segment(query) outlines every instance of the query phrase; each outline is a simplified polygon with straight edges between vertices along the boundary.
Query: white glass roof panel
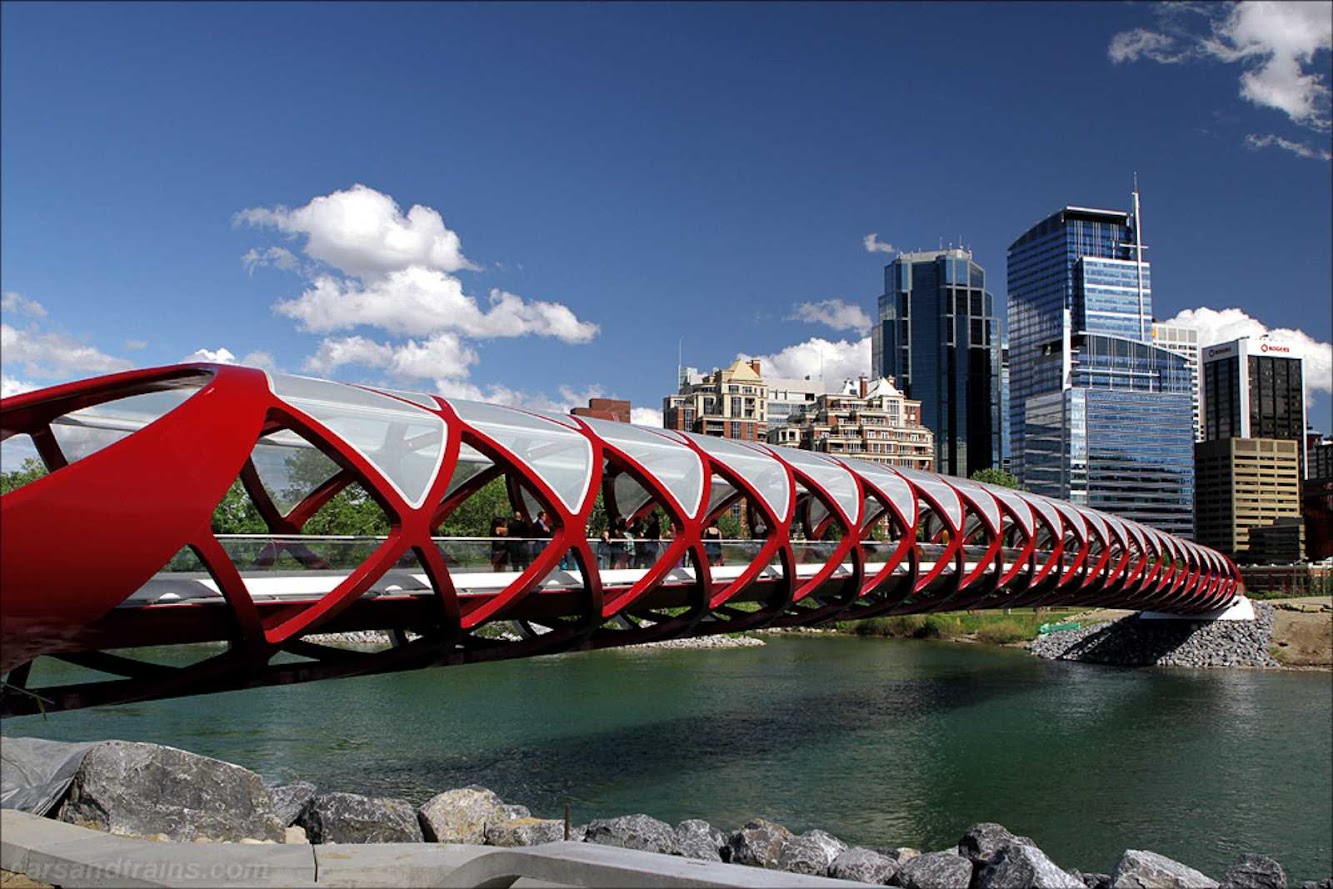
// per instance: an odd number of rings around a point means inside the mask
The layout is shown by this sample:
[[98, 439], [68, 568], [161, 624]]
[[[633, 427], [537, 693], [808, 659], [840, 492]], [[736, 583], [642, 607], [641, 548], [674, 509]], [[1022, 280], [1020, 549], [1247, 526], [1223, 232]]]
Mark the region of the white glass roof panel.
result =
[[716, 437], [687, 433], [688, 437], [712, 458], [721, 463], [747, 482], [760, 496], [780, 519], [786, 520], [793, 501], [792, 485], [787, 469], [776, 459], [756, 449]]
[[822, 488], [847, 515], [852, 525], [859, 524], [861, 503], [855, 480], [849, 470], [833, 461], [811, 452], [790, 448], [767, 448], [771, 453], [807, 474]]
[[452, 407], [462, 421], [503, 447], [551, 489], [559, 500], [573, 513], [579, 512], [590, 492], [593, 473], [593, 450], [591, 442], [579, 432], [553, 421], [511, 408], [457, 399], [448, 399], [447, 403]]
[[1070, 504], [1047, 498], [1043, 498], [1059, 512], [1073, 528], [1077, 537], [1081, 543], [1086, 543], [1088, 539], [1088, 525], [1081, 513]]
[[917, 498], [914, 489], [904, 478], [892, 470], [875, 463], [854, 458], [844, 458], [841, 462], [871, 485], [880, 490], [899, 511], [910, 525], [914, 525], [917, 519]]
[[895, 467], [895, 471], [907, 479], [936, 502], [955, 531], [961, 529], [963, 521], [964, 511], [960, 496], [949, 484], [935, 475], [904, 467]]
[[413, 508], [420, 507], [440, 469], [448, 430], [439, 416], [394, 398], [347, 384], [277, 373], [268, 375], [272, 391], [280, 400], [313, 419], [338, 436], [368, 461]]
[[437, 410], [438, 406], [433, 397], [427, 394], [379, 387], [358, 387], [374, 392], [390, 395], [407, 401], [430, 410]]
[[715, 474], [712, 477], [709, 501], [706, 512], [711, 515], [719, 504], [736, 492], [736, 488], [726, 480]]
[[1086, 509], [1081, 509], [1074, 507], [1081, 514], [1091, 527], [1095, 530], [1102, 545], [1109, 549], [1110, 543], [1110, 537], [1108, 527], [1102, 516], [1094, 510]]
[[616, 504], [622, 516], [631, 516], [651, 499], [650, 493], [635, 479], [627, 473], [619, 473], [614, 480], [614, 490]]
[[979, 510], [989, 524], [992, 531], [998, 532], [1001, 522], [1001, 514], [999, 506], [995, 499], [982, 487], [968, 480], [956, 478], [950, 482], [956, 488]]
[[1062, 523], [1059, 514], [1050, 503], [1037, 496], [1024, 493], [1022, 497], [1034, 511], [1034, 516], [1039, 515], [1052, 530], [1057, 539], [1063, 537]]
[[993, 496], [1009, 507], [1026, 535], [1031, 536], [1035, 530], [1035, 518], [1029, 502], [1012, 490], [1001, 486], [982, 484], [981, 486]]
[[1127, 547], [1128, 543], [1127, 531], [1123, 523], [1117, 518], [1109, 514], [1101, 513], [1101, 517], [1111, 529], [1112, 536], [1107, 544], [1119, 544], [1122, 548]]
[[627, 424], [590, 418], [581, 418], [598, 437], [640, 464], [665, 487], [685, 514], [693, 518], [698, 511], [702, 495], [704, 475], [704, 465], [698, 454], [687, 446], [646, 429]]

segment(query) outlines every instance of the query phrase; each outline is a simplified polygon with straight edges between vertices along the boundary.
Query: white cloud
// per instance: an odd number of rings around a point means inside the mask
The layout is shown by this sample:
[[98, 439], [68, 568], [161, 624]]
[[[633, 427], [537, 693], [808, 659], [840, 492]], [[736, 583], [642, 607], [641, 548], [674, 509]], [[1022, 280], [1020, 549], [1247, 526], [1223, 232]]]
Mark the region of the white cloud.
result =
[[39, 302], [26, 298], [14, 291], [8, 291], [0, 295], [0, 312], [21, 314], [36, 318], [46, 317], [47, 312]]
[[797, 320], [813, 323], [821, 323], [838, 330], [853, 330], [859, 334], [865, 334], [870, 330], [871, 322], [864, 310], [858, 305], [847, 303], [840, 299], [830, 299], [817, 302], [809, 302], [800, 304], [795, 307], [793, 315], [788, 316], [787, 320]]
[[1193, 327], [1199, 331], [1199, 342], [1201, 347], [1245, 337], [1257, 337], [1269, 334], [1291, 345], [1304, 359], [1304, 377], [1307, 396], [1312, 392], [1333, 393], [1333, 344], [1320, 342], [1303, 331], [1297, 329], [1281, 328], [1271, 329], [1239, 308], [1228, 308], [1220, 311], [1205, 307], [1182, 311], [1165, 323]]
[[1170, 64], [1184, 61], [1190, 55], [1174, 49], [1177, 41], [1171, 36], [1141, 28], [1137, 28], [1114, 35], [1108, 50], [1108, 55], [1113, 62], [1118, 63], [1137, 61], [1140, 57], [1161, 63]]
[[580, 391], [566, 385], [559, 387], [557, 397], [544, 393], [516, 390], [500, 384], [490, 384], [484, 388], [464, 380], [439, 380], [435, 392], [443, 397], [480, 401], [515, 407], [548, 411], [565, 414], [575, 407], [586, 406], [591, 398], [605, 397], [605, 390], [595, 384]]
[[343, 366], [352, 365], [383, 369], [399, 377], [439, 381], [465, 379], [471, 366], [478, 360], [476, 353], [464, 346], [454, 334], [440, 333], [421, 342], [410, 339], [404, 343], [380, 343], [361, 336], [323, 339], [316, 354], [305, 361], [305, 369], [317, 373], [330, 373]]
[[394, 199], [360, 183], [349, 189], [317, 197], [302, 207], [249, 208], [236, 213], [235, 222], [260, 227], [270, 227], [294, 236], [305, 236], [304, 254], [356, 277], [368, 280], [413, 267], [449, 272], [477, 268], [462, 255], [460, 237], [446, 227], [437, 210], [414, 204], [405, 216]]
[[92, 346], [86, 345], [63, 333], [32, 328], [19, 329], [0, 322], [0, 363], [12, 370], [16, 366], [22, 367], [24, 375], [41, 379], [52, 379], [111, 372], [127, 369], [132, 366], [130, 362], [104, 353]]
[[664, 418], [661, 410], [645, 407], [631, 407], [631, 423], [638, 425], [649, 426], [659, 428], [663, 427]]
[[1246, 144], [1253, 149], [1258, 150], [1268, 147], [1277, 147], [1285, 150], [1307, 159], [1317, 159], [1326, 161], [1333, 160], [1333, 153], [1325, 149], [1318, 149], [1304, 143], [1295, 142], [1276, 135], [1266, 135], [1250, 134], [1246, 136]]
[[274, 246], [262, 251], [255, 248], [251, 249], [240, 259], [248, 274], [252, 274], [257, 267], [274, 267], [284, 271], [298, 271], [300, 267], [300, 262], [297, 257], [285, 248]]
[[7, 375], [0, 375], [0, 398], [6, 398], [23, 392], [30, 391], [38, 388], [35, 384]]
[[[1247, 0], [1234, 4], [1192, 5], [1188, 11], [1197, 12], [1209, 27], [1208, 33], [1198, 33], [1182, 25], [1172, 3], [1157, 7], [1165, 32], [1138, 28], [1113, 35], [1107, 54], [1116, 63], [1147, 59], [1164, 64], [1194, 59], [1206, 59], [1241, 65], [1240, 96], [1252, 104], [1284, 112], [1292, 122], [1319, 132], [1330, 131], [1330, 90], [1324, 74], [1328, 66], [1316, 62], [1319, 54], [1333, 49], [1333, 0], [1314, 2], [1280, 2], [1276, 0]], [[1322, 157], [1318, 152], [1301, 156]]]
[[871, 342], [868, 336], [855, 341], [840, 340], [836, 342], [816, 337], [769, 355], [752, 355], [743, 352], [736, 357], [744, 359], [759, 358], [763, 376], [798, 379], [808, 376], [829, 381], [839, 381], [869, 374], [871, 362]]
[[877, 233], [872, 232], [866, 235], [863, 239], [863, 244], [866, 251], [872, 253], [876, 252], [893, 253], [898, 252], [895, 246], [886, 242], [880, 242], [877, 238]]
[[126, 350], [133, 351], [137, 351], [145, 349], [148, 344], [146, 340], [138, 339], [129, 339], [124, 342], [123, 346]]
[[473, 338], [513, 337], [527, 335], [551, 336], [568, 343], [587, 343], [600, 332], [597, 324], [580, 321], [568, 307], [558, 303], [539, 301], [528, 302], [517, 296], [494, 288], [489, 295], [489, 310], [483, 309], [475, 298], [465, 295], [458, 279], [435, 270], [417, 267], [395, 272], [362, 286], [352, 281], [323, 276], [297, 298], [277, 303], [274, 310], [297, 321], [303, 330], [322, 333], [364, 326], [378, 327], [390, 333], [419, 336], [451, 330]]
[[245, 366], [272, 369], [274, 365], [274, 360], [270, 354], [262, 351], [251, 351], [239, 359], [229, 350], [223, 346], [215, 350], [201, 348], [180, 359], [181, 363], [190, 363], [195, 362], [221, 364], [237, 364]]

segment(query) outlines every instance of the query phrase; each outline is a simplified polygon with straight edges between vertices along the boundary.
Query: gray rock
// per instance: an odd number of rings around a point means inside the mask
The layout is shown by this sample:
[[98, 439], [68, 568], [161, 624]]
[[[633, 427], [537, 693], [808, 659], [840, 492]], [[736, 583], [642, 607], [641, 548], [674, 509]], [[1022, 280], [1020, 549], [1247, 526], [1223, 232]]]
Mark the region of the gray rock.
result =
[[730, 853], [725, 835], [706, 821], [699, 819], [688, 819], [677, 825], [674, 830], [675, 854], [688, 858], [710, 861], [727, 861]]
[[518, 805], [505, 804], [501, 807], [505, 818], [512, 819], [533, 817], [530, 810], [526, 806]]
[[778, 869], [788, 872], [808, 875], [825, 876], [833, 860], [847, 848], [846, 844], [826, 832], [818, 830], [811, 830], [804, 834], [794, 837], [782, 846], [778, 858]]
[[427, 841], [445, 843], [484, 844], [487, 825], [509, 819], [503, 801], [492, 791], [479, 787], [466, 787], [443, 792], [433, 797], [418, 810], [424, 837]]
[[879, 850], [880, 853], [900, 864], [902, 864], [922, 854], [921, 851], [911, 847], [895, 847], [891, 848]]
[[290, 784], [273, 786], [270, 790], [276, 815], [285, 827], [294, 824], [306, 806], [316, 794], [316, 786], [308, 782], [299, 781]]
[[839, 854], [833, 861], [828, 870], [828, 876], [838, 879], [885, 885], [898, 873], [899, 867], [898, 863], [889, 857], [862, 847], [852, 847]]
[[316, 795], [302, 813], [297, 825], [304, 827], [311, 843], [362, 843], [423, 842], [423, 831], [416, 811], [408, 801], [397, 799], [373, 798], [355, 794], [335, 792]]
[[1012, 840], [1002, 846], [978, 869], [974, 883], [975, 889], [1068, 889], [1085, 889], [1083, 879], [1059, 868], [1036, 846]]
[[1111, 885], [1111, 879], [1110, 875], [1101, 873], [1092, 873], [1080, 872], [1075, 870], [1070, 872], [1080, 878], [1087, 889], [1110, 889]]
[[780, 869], [779, 860], [783, 846], [794, 837], [791, 831], [779, 824], [760, 818], [755, 818], [733, 833], [729, 839], [729, 846], [731, 850], [731, 862], [751, 866], [773, 869]]
[[1157, 853], [1141, 850], [1125, 850], [1112, 875], [1112, 889], [1206, 889], [1216, 889], [1218, 882], [1196, 870]]
[[1286, 889], [1288, 883], [1286, 874], [1280, 863], [1269, 857], [1253, 854], [1246, 854], [1241, 857], [1226, 870], [1222, 884], [1230, 889]]
[[960, 889], [969, 885], [973, 870], [972, 863], [954, 852], [943, 851], [922, 854], [908, 860], [900, 868], [896, 877], [897, 883], [905, 889]]
[[1014, 835], [998, 823], [987, 822], [975, 824], [969, 828], [958, 842], [958, 854], [976, 864], [985, 864], [997, 851], [1014, 841]]
[[282, 842], [285, 827], [274, 811], [272, 797], [258, 775], [239, 766], [165, 746], [138, 742], [106, 741], [91, 748], [83, 758], [55, 818], [59, 820], [124, 836], [145, 836], [161, 834], [174, 841], [191, 841], [197, 838], [218, 841], [238, 841], [245, 838]]
[[675, 854], [674, 832], [671, 826], [659, 820], [643, 814], [637, 814], [609, 819], [599, 819], [589, 822], [584, 841], [594, 843], [665, 854]]
[[564, 841], [564, 825], [562, 820], [519, 817], [490, 824], [484, 833], [487, 845], [506, 847], [531, 846], [545, 843]]

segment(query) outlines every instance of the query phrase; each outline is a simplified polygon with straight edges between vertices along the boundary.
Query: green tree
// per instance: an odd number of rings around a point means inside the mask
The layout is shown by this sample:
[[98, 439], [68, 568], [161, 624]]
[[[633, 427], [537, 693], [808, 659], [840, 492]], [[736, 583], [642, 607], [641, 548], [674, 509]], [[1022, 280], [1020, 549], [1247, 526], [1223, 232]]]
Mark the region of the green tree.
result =
[[1020, 488], [1017, 478], [1012, 474], [1002, 469], [994, 468], [988, 468], [975, 471], [970, 476], [971, 480], [1003, 487], [1016, 489]]
[[511, 512], [504, 477], [497, 477], [482, 487], [455, 509], [440, 526], [439, 532], [441, 536], [456, 537], [488, 537], [490, 533], [490, 521], [497, 516], [508, 516]]
[[0, 495], [6, 494], [48, 474], [44, 465], [38, 458], [30, 457], [25, 459], [18, 470], [0, 473]]
[[214, 511], [212, 519], [212, 529], [215, 534], [264, 534], [269, 530], [239, 479], [234, 481]]

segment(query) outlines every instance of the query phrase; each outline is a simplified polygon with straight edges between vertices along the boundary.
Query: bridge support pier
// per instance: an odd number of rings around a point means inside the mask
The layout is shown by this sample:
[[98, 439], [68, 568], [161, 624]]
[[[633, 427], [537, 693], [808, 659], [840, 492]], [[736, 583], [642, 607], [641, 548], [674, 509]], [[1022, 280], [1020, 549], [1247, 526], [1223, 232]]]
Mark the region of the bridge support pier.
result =
[[1182, 615], [1160, 612], [1148, 611], [1142, 612], [1138, 615], [1140, 619], [1149, 620], [1229, 621], [1253, 621], [1256, 617], [1252, 601], [1243, 595], [1232, 602], [1229, 606], [1209, 612], [1197, 614]]

